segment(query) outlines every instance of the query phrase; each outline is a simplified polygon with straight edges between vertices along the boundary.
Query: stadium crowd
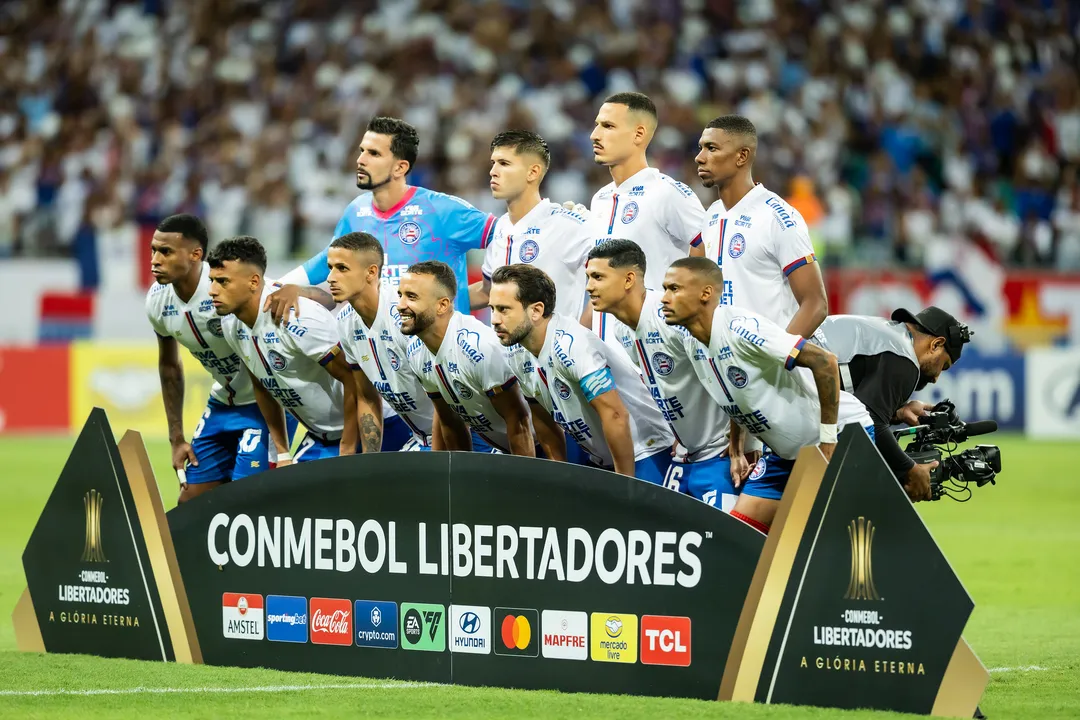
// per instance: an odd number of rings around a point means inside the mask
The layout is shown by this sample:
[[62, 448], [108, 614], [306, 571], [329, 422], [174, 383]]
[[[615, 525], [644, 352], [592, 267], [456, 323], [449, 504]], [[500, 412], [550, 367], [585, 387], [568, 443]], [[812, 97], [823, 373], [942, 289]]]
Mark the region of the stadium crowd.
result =
[[660, 129], [650, 149], [653, 166], [691, 185], [706, 199], [692, 168], [700, 128], [713, 116], [734, 111], [753, 119], [762, 140], [754, 175], [802, 212], [824, 262], [921, 264], [928, 245], [982, 242], [1006, 264], [1080, 269], [1080, 5], [1068, 0], [853, 0], [842, 2], [819, 0], [612, 0], [606, 3], [440, 0], [373, 0], [345, 5], [327, 0], [142, 0], [7, 0], [0, 11], [0, 257], [90, 253], [101, 237], [133, 222], [154, 223], [171, 213], [188, 212], [207, 218], [213, 239], [247, 233], [260, 238], [273, 260], [324, 248], [343, 209], [355, 195], [354, 160], [366, 119], [378, 113], [406, 118], [423, 137], [412, 182], [461, 196], [484, 210], [498, 209], [488, 190], [488, 145], [495, 132], [514, 127], [536, 129], [550, 142], [553, 159], [544, 190], [552, 199], [585, 202], [608, 178], [592, 160], [589, 136], [596, 107], [606, 94], [634, 88], [650, 94], [660, 108]]

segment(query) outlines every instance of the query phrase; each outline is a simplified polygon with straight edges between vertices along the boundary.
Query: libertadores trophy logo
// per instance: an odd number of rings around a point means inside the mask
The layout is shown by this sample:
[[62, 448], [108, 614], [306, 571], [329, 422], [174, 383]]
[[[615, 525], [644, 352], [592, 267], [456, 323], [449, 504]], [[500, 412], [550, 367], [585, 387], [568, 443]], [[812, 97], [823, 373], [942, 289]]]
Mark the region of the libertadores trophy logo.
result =
[[872, 522], [861, 516], [849, 523], [848, 531], [851, 548], [851, 571], [849, 584], [843, 599], [852, 600], [881, 600], [874, 584], [872, 570], [872, 545], [875, 529]]
[[96, 489], [91, 489], [84, 496], [85, 520], [85, 542], [81, 560], [85, 562], [101, 563], [107, 561], [102, 545], [101, 520], [101, 513], [104, 499]]

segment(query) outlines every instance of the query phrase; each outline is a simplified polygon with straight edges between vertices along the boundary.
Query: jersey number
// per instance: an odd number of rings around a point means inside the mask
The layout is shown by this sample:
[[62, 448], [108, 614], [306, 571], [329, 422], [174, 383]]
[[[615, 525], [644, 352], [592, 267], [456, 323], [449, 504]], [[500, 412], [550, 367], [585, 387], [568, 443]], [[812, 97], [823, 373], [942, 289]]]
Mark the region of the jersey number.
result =
[[260, 443], [262, 438], [262, 429], [246, 429], [239, 443], [239, 449], [241, 453], [250, 453], [256, 450]]
[[198, 438], [205, 427], [206, 422], [209, 418], [211, 414], [211, 408], [207, 407], [204, 411], [194, 430], [193, 439]]
[[682, 484], [683, 468], [675, 463], [670, 464], [664, 480], [664, 486], [669, 489], [678, 492], [682, 491]]

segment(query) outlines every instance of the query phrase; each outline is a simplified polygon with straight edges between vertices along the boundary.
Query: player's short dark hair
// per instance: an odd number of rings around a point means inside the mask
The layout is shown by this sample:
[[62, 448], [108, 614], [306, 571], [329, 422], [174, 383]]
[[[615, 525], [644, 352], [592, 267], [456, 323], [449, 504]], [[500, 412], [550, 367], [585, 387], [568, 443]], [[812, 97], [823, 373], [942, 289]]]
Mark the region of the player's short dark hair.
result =
[[621, 92], [610, 95], [606, 98], [604, 104], [621, 104], [627, 106], [629, 110], [646, 113], [651, 116], [654, 120], [658, 118], [658, 114], [657, 109], [653, 101], [645, 94], [638, 92]]
[[431, 275], [447, 294], [446, 296], [452, 299], [456, 297], [457, 291], [457, 281], [454, 272], [447, 263], [439, 261], [423, 261], [409, 266], [405, 272], [412, 274]]
[[226, 239], [217, 244], [207, 257], [207, 262], [211, 268], [221, 269], [226, 261], [232, 261], [250, 264], [258, 267], [261, 273], [265, 273], [267, 262], [265, 250], [259, 241], [252, 236], [242, 235]]
[[512, 147], [517, 154], [531, 153], [539, 157], [544, 165], [545, 169], [550, 166], [550, 152], [548, 144], [538, 133], [526, 130], [510, 130], [499, 133], [495, 136], [491, 144], [492, 151], [499, 147]]
[[160, 221], [156, 228], [157, 231], [164, 233], [177, 233], [190, 240], [198, 242], [205, 255], [208, 247], [208, 234], [204, 222], [195, 215], [184, 213], [169, 216]]
[[743, 116], [734, 114], [720, 116], [712, 120], [707, 124], [706, 128], [719, 129], [731, 134], [740, 135], [745, 135], [756, 138], [757, 136], [756, 128], [751, 120]]
[[391, 137], [390, 149], [393, 156], [398, 159], [407, 161], [410, 166], [410, 172], [416, 162], [419, 144], [419, 137], [415, 127], [401, 119], [383, 116], [375, 116], [368, 122], [367, 131]]
[[643, 278], [647, 268], [647, 257], [639, 245], [629, 239], [608, 239], [591, 249], [586, 260], [605, 259], [612, 268], [619, 269], [632, 267], [637, 269]]
[[524, 264], [515, 264], [499, 267], [492, 275], [491, 284], [515, 283], [517, 287], [516, 299], [524, 306], [528, 306], [538, 302], [544, 305], [543, 317], [547, 318], [551, 316], [555, 308], [557, 293], [554, 281], [543, 271], [538, 268]]
[[704, 279], [708, 283], [719, 287], [723, 287], [723, 277], [722, 270], [716, 262], [706, 257], [694, 256], [677, 258], [670, 266], [670, 269], [680, 268], [689, 270], [695, 275]]
[[384, 253], [384, 248], [376, 238], [367, 232], [351, 232], [334, 239], [330, 244], [330, 248], [338, 248], [352, 251], [357, 253], [370, 252], [376, 256], [376, 264], [381, 269], [383, 265]]

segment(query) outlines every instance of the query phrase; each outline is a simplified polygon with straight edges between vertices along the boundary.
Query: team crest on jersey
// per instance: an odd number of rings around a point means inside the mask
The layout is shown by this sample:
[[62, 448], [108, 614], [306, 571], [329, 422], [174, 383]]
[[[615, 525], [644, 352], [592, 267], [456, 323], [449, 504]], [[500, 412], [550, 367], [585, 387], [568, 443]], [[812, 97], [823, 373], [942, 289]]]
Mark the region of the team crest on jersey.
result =
[[473, 397], [473, 393], [460, 379], [454, 379], [452, 384], [456, 393], [463, 399], [470, 399]]
[[398, 229], [397, 233], [401, 242], [407, 245], [413, 245], [417, 243], [421, 236], [422, 232], [420, 227], [417, 223], [409, 221], [401, 224]]
[[756, 464], [749, 477], [750, 480], [758, 480], [766, 473], [767, 465], [765, 458], [761, 457]]
[[389, 358], [389, 362], [391, 367], [394, 371], [399, 371], [401, 363], [399, 356], [392, 348], [387, 348], [387, 353]]
[[280, 352], [270, 349], [267, 354], [269, 363], [272, 369], [276, 371], [283, 371], [287, 366], [287, 360]]
[[741, 388], [745, 387], [748, 381], [748, 375], [744, 370], [736, 366], [729, 366], [727, 370], [727, 376], [730, 382], [737, 388]]
[[224, 335], [220, 318], [215, 317], [207, 321], [207, 328], [212, 335], [219, 338], [223, 338]]
[[655, 371], [659, 374], [663, 376], [669, 375], [673, 371], [675, 364], [674, 359], [666, 353], [657, 351], [652, 356], [652, 361]]
[[621, 218], [621, 223], [628, 224], [633, 222], [639, 214], [639, 207], [636, 202], [631, 201], [625, 205], [622, 211]]
[[571, 393], [570, 387], [560, 379], [556, 378], [554, 381], [554, 386], [559, 397], [564, 400], [570, 399]]
[[534, 240], [530, 238], [525, 240], [520, 246], [519, 253], [519, 258], [522, 263], [532, 263], [537, 257], [540, 251], [538, 243]]
[[731, 237], [728, 251], [731, 258], [736, 259], [740, 257], [744, 254], [746, 247], [746, 239], [741, 233], [737, 233]]

